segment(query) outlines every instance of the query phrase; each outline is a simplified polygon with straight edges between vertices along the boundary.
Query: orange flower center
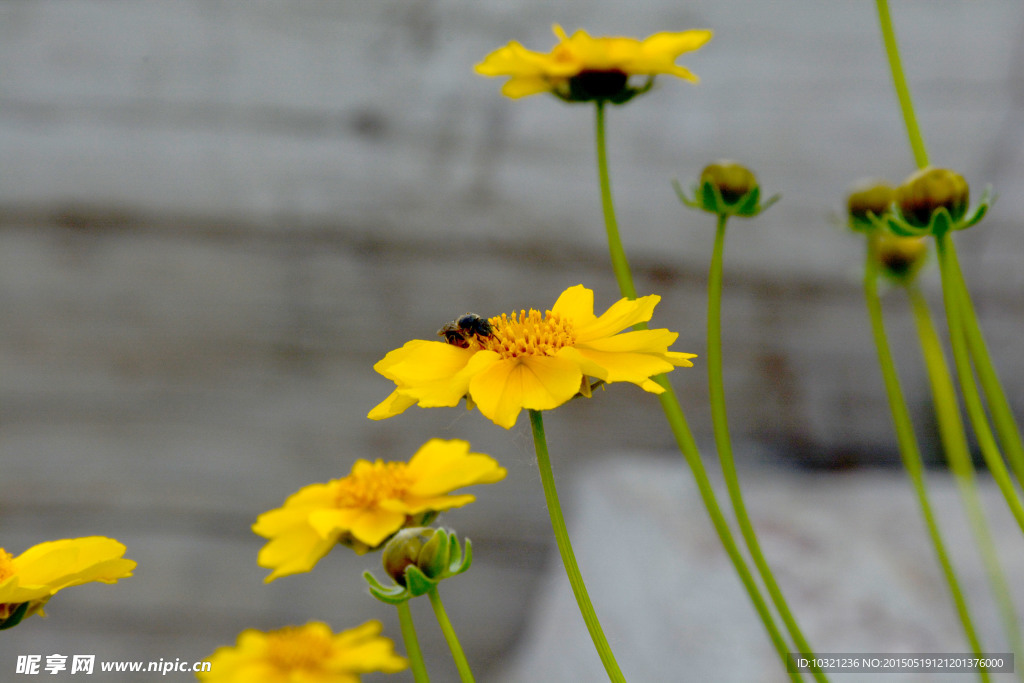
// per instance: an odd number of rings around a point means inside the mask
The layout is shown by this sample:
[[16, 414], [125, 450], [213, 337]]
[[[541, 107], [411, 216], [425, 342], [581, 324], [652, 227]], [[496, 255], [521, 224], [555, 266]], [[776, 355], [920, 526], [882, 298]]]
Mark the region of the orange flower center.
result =
[[378, 460], [373, 463], [365, 463], [355, 468], [352, 473], [337, 482], [336, 505], [343, 508], [374, 508], [382, 500], [403, 498], [414, 481], [408, 470], [407, 462], [385, 462]]
[[550, 311], [542, 315], [539, 311], [532, 309], [528, 312], [524, 310], [510, 316], [505, 314], [489, 319], [494, 333], [483, 341], [483, 347], [496, 352], [504, 359], [512, 359], [522, 356], [553, 356], [562, 348], [574, 346], [575, 338], [572, 321]]
[[0, 581], [4, 581], [14, 575], [15, 573], [13, 562], [13, 556], [5, 551], [3, 548], [0, 548]]
[[282, 672], [298, 670], [314, 671], [321, 670], [323, 663], [331, 656], [332, 646], [331, 640], [322, 634], [297, 627], [286, 627], [267, 634], [266, 649], [267, 659]]

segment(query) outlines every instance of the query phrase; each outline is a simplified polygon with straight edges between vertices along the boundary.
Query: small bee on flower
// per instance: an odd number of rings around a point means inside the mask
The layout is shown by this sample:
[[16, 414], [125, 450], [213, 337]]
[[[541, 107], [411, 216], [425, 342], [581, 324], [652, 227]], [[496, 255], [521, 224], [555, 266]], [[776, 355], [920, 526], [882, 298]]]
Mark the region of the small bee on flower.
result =
[[446, 343], [462, 348], [469, 348], [474, 339], [479, 340], [493, 336], [493, 328], [488, 320], [474, 313], [467, 313], [448, 323], [438, 330], [438, 335], [444, 337]]

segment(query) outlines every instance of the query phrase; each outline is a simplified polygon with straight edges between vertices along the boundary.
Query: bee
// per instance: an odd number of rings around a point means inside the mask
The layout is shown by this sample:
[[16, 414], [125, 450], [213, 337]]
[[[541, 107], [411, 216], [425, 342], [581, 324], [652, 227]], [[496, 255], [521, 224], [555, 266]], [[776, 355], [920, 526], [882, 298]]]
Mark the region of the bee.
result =
[[438, 335], [443, 337], [446, 343], [462, 348], [469, 348], [471, 341], [477, 339], [487, 338], [493, 335], [493, 328], [488, 320], [474, 313], [466, 313], [455, 320], [447, 323], [438, 331]]

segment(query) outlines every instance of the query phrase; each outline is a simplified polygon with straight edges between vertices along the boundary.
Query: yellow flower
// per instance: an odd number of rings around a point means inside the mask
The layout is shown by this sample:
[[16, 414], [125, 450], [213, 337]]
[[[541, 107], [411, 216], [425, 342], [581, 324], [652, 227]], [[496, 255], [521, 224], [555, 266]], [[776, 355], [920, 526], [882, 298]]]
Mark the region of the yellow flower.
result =
[[50, 598], [61, 589], [91, 582], [115, 583], [118, 579], [131, 576], [137, 562], [123, 558], [126, 547], [113, 539], [96, 536], [45, 542], [32, 547], [15, 557], [0, 547], [0, 626], [25, 604], [26, 608], [21, 618], [37, 614], [43, 615], [42, 609]]
[[543, 316], [537, 309], [489, 319], [492, 335], [473, 337], [466, 348], [442, 342], [414, 340], [387, 354], [373, 369], [396, 383], [396, 390], [368, 414], [371, 419], [382, 419], [399, 414], [411, 406], [432, 407], [453, 407], [464, 397], [494, 423], [510, 429], [522, 409], [547, 410], [559, 406], [581, 393], [589, 395], [589, 376], [606, 383], [627, 381], [655, 394], [665, 390], [650, 378], [672, 370], [675, 366], [690, 367], [693, 354], [667, 350], [679, 335], [666, 329], [619, 332], [628, 327], [649, 320], [660, 297], [652, 295], [633, 300], [621, 299], [598, 318], [593, 312], [593, 292], [579, 284], [566, 290]]
[[274, 570], [264, 581], [269, 582], [279, 577], [308, 571], [338, 543], [348, 545], [361, 554], [378, 547], [403, 527], [427, 524], [442, 510], [463, 506], [476, 499], [471, 494], [449, 495], [451, 491], [474, 484], [494, 483], [503, 479], [507, 473], [494, 459], [484, 454], [472, 453], [467, 441], [432, 439], [422, 446], [408, 463], [358, 460], [347, 477], [305, 487], [288, 498], [283, 506], [260, 515], [252, 528], [255, 533], [271, 540], [259, 552], [258, 565]]
[[[552, 29], [560, 41], [549, 54], [530, 51], [515, 40], [488, 55], [474, 70], [483, 76], [510, 76], [501, 91], [505, 95], [513, 99], [544, 92], [551, 92], [568, 101], [607, 100], [620, 103], [650, 88], [650, 79], [659, 74], [670, 74], [695, 83], [699, 79], [686, 68], [676, 65], [675, 61], [681, 54], [698, 49], [713, 37], [709, 30], [690, 30], [682, 32], [660, 32], [642, 40], [624, 37], [593, 37], [580, 29], [569, 37], [557, 23]], [[632, 75], [648, 76], [648, 83], [640, 87], [628, 87], [627, 80]]]
[[359, 683], [361, 674], [379, 671], [392, 674], [408, 667], [408, 660], [395, 654], [393, 641], [380, 635], [382, 628], [380, 621], [372, 620], [358, 627], [334, 634], [326, 623], [311, 622], [303, 626], [292, 626], [268, 632], [248, 629], [239, 634], [236, 645], [218, 648], [208, 659], [211, 670], [197, 674], [198, 680], [213, 683]]

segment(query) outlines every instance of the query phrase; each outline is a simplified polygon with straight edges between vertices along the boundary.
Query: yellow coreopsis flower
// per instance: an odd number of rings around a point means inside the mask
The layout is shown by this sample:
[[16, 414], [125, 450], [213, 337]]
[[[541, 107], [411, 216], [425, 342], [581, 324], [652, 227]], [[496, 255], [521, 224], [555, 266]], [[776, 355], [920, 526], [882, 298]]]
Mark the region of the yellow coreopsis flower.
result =
[[123, 558], [126, 546], [110, 538], [96, 536], [45, 542], [32, 547], [15, 557], [0, 547], [0, 628], [7, 627], [7, 623], [15, 614], [18, 621], [34, 614], [43, 615], [43, 607], [52, 596], [62, 589], [91, 582], [114, 583], [119, 579], [131, 576], [137, 562]]
[[606, 383], [629, 382], [655, 394], [665, 390], [650, 378], [678, 367], [690, 367], [693, 354], [667, 350], [679, 335], [666, 329], [627, 331], [623, 329], [649, 320], [660, 297], [652, 295], [633, 300], [621, 299], [599, 317], [593, 313], [593, 292], [579, 284], [563, 292], [552, 308], [543, 314], [536, 310], [490, 318], [488, 335], [473, 335], [464, 346], [436, 341], [414, 340], [387, 354], [373, 369], [396, 383], [396, 390], [368, 414], [371, 419], [382, 419], [399, 414], [413, 405], [424, 407], [452, 407], [464, 397], [494, 423], [507, 428], [512, 427], [522, 409], [545, 410], [555, 408], [581, 393], [588, 395], [591, 377]]
[[269, 582], [279, 577], [308, 571], [338, 543], [350, 546], [359, 554], [377, 548], [403, 527], [427, 525], [442, 510], [463, 506], [475, 500], [471, 494], [449, 495], [452, 491], [474, 484], [494, 483], [503, 479], [507, 472], [490, 456], [471, 452], [467, 441], [432, 439], [422, 446], [408, 463], [358, 460], [347, 477], [305, 487], [288, 498], [283, 506], [260, 515], [252, 528], [255, 533], [271, 540], [259, 552], [258, 565], [274, 570], [265, 580]]
[[197, 674], [198, 680], [214, 683], [358, 683], [362, 674], [373, 672], [395, 673], [408, 667], [408, 660], [395, 654], [393, 641], [380, 635], [382, 624], [373, 619], [358, 627], [335, 634], [326, 623], [312, 622], [300, 627], [291, 626], [268, 632], [249, 629], [240, 633], [235, 645], [218, 648], [208, 659], [211, 670]]
[[[489, 54], [474, 70], [482, 76], [509, 76], [501, 91], [505, 96], [516, 98], [548, 91], [566, 100], [576, 102], [602, 100], [621, 103], [650, 88], [652, 79], [659, 74], [673, 75], [691, 82], [698, 82], [698, 77], [684, 67], [675, 64], [675, 60], [684, 53], [696, 50], [712, 38], [712, 32], [707, 30], [691, 30], [680, 32], [660, 32], [642, 40], [625, 37], [593, 37], [581, 29], [569, 37], [557, 23], [553, 29], [560, 42], [548, 54], [531, 51], [515, 41]], [[635, 75], [648, 77], [647, 83], [639, 87], [629, 87], [628, 78]]]

